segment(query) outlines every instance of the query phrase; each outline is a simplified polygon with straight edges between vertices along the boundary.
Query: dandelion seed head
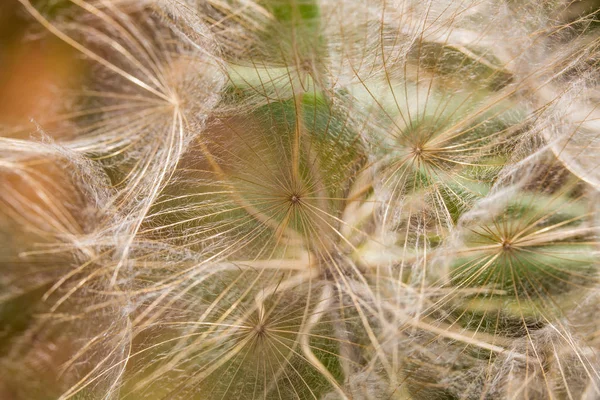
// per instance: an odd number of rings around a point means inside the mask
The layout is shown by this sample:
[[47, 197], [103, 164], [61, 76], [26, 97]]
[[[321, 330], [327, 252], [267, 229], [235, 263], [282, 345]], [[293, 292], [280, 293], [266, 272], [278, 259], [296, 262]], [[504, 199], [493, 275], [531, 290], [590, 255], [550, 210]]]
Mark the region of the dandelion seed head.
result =
[[597, 35], [591, 26], [595, 14], [574, 16], [565, 2], [361, 0], [73, 0], [54, 13], [27, 0], [18, 2], [45, 31], [72, 48], [86, 66], [82, 87], [63, 93], [65, 113], [37, 122], [37, 135], [48, 130], [54, 139], [27, 139], [28, 127], [12, 127], [0, 136], [0, 238], [9, 244], [0, 250], [0, 324], [10, 327], [0, 343], [0, 367], [17, 398], [35, 399], [46, 385], [55, 398], [273, 399], [422, 398], [581, 398], [598, 394], [597, 332], [598, 240], [596, 133]]

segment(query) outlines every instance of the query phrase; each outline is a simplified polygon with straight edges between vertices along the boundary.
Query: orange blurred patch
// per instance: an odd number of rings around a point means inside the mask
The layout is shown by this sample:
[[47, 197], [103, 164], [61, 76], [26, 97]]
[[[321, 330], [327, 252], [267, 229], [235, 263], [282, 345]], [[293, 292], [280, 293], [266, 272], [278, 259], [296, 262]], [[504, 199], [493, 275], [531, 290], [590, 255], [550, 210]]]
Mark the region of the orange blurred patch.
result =
[[59, 97], [61, 89], [67, 89], [80, 75], [81, 69], [75, 59], [74, 51], [55, 41], [43, 40], [44, 41], [29, 42], [18, 45], [13, 43], [7, 50], [4, 55], [5, 62], [0, 67], [0, 124], [7, 126], [19, 126], [28, 124], [32, 119], [41, 123], [55, 118], [61, 111], [61, 107], [63, 103]]

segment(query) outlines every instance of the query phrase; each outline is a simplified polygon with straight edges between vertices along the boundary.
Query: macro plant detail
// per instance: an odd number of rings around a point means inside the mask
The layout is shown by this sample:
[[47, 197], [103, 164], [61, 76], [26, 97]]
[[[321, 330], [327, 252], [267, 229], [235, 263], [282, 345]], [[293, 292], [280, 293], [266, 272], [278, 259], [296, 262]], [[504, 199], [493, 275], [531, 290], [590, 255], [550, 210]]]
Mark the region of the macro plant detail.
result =
[[600, 399], [598, 302], [599, 264], [597, 67], [599, 36], [596, 9], [569, 1], [398, 0], [15, 0], [16, 13], [28, 24], [22, 43], [52, 43], [68, 56], [74, 75], [49, 84], [51, 105], [16, 122], [0, 120], [0, 304], [0, 398], [13, 399]]

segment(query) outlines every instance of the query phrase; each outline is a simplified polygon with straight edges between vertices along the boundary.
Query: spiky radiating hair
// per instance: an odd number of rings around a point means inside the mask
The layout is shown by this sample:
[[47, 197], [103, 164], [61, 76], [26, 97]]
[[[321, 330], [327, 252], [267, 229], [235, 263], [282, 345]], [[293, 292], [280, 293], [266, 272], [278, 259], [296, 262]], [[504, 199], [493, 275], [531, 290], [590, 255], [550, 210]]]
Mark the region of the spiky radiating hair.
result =
[[7, 326], [0, 337], [0, 394], [10, 398], [237, 399], [399, 399], [594, 398], [600, 395], [596, 312], [598, 284], [598, 198], [596, 90], [598, 42], [593, 13], [574, 17], [566, 2], [358, 0], [69, 0], [51, 12], [35, 1], [19, 0], [23, 9], [48, 33], [75, 49], [84, 68], [83, 85], [61, 95], [63, 113], [38, 121], [35, 139], [30, 126], [8, 126], [0, 139], [0, 234], [7, 245], [0, 250], [0, 321]]

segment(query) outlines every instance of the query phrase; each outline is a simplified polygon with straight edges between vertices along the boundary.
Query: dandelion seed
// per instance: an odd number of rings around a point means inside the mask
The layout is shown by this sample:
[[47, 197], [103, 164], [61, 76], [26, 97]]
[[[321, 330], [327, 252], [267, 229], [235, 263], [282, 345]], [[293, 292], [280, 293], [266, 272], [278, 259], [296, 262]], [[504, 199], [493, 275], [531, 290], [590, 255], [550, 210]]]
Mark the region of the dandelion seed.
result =
[[597, 14], [577, 14], [574, 2], [414, 0], [67, 0], [55, 8], [27, 0], [18, 0], [22, 11], [44, 31], [74, 49], [84, 67], [81, 87], [55, 95], [57, 107], [65, 112], [37, 121], [35, 138], [24, 125], [0, 131], [0, 241], [0, 325], [0, 396], [21, 399], [53, 398], [184, 399], [409, 399], [596, 398], [600, 392], [598, 358], [598, 233], [596, 136], [597, 34], [593, 26]]

